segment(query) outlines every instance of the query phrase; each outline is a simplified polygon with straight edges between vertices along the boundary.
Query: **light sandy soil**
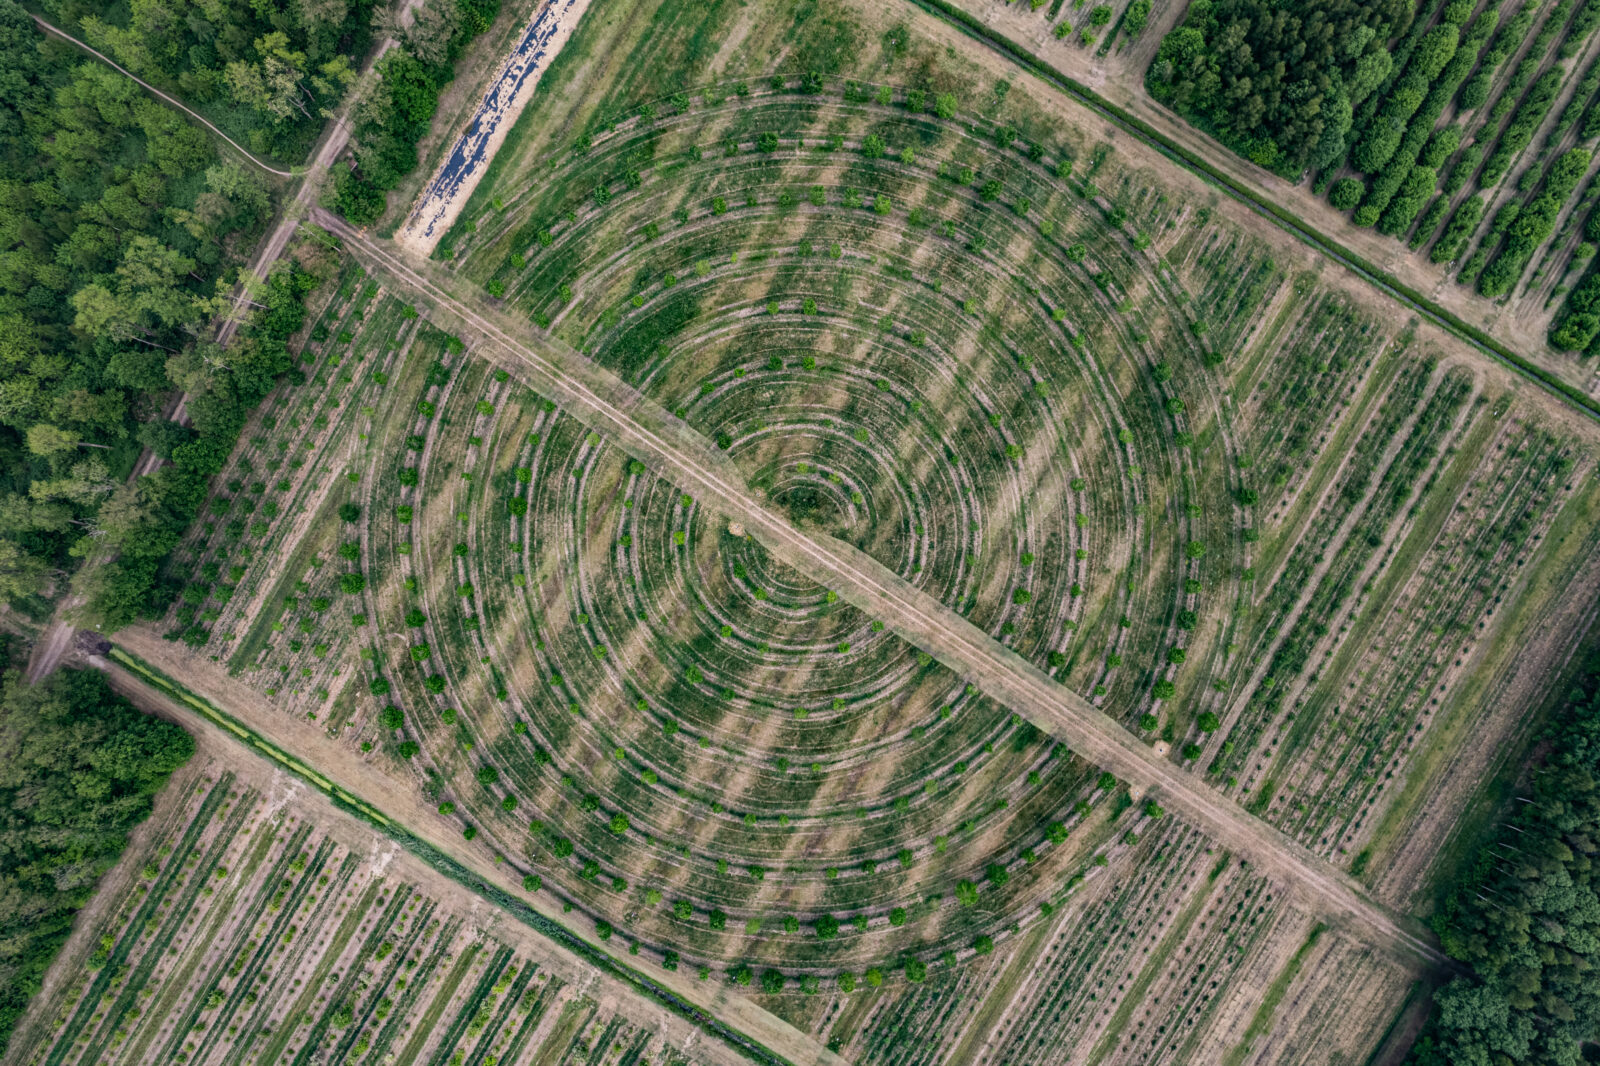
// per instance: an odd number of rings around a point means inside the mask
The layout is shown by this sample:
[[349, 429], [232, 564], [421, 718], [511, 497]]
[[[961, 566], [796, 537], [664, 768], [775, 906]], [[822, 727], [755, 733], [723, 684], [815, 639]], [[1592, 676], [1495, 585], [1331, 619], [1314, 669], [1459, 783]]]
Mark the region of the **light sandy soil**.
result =
[[[495, 863], [487, 850], [468, 846], [417, 792], [380, 773], [314, 723], [283, 715], [258, 693], [226, 676], [220, 667], [183, 654], [183, 649], [145, 628], [133, 628], [118, 634], [119, 645], [172, 676], [179, 676], [192, 691], [227, 711], [249, 728], [458, 861], [485, 880], [521, 897], [520, 878], [511, 868]], [[799, 1065], [840, 1066], [843, 1060], [721, 982], [698, 983], [690, 975], [652, 971], [652, 980]], [[114, 683], [146, 710], [171, 716], [192, 732], [203, 733], [243, 754], [244, 750], [230, 734], [154, 692], [120, 668], [101, 660], [93, 664], [107, 668]], [[563, 914], [547, 895], [530, 896], [528, 903], [552, 921], [575, 927], [574, 916]], [[531, 943], [549, 956], [564, 955], [530, 930]], [[350, 819], [334, 810], [325, 798], [306, 789], [308, 796], [327, 807], [330, 816]], [[592, 926], [576, 927], [601, 950], [613, 950], [592, 937]], [[442, 887], [460, 896], [463, 889], [441, 878]], [[590, 970], [585, 980], [612, 980]], [[713, 1045], [702, 1035], [697, 1046], [704, 1049]], [[625, 995], [643, 998], [617, 982]], [[661, 1007], [649, 1002], [648, 1010], [659, 1013]], [[617, 961], [634, 966], [621, 953]]]
[[486, 95], [418, 199], [404, 226], [395, 234], [395, 242], [421, 257], [430, 254], [466, 205], [525, 106], [532, 100], [541, 77], [569, 38], [588, 7], [589, 0], [543, 0], [520, 39], [490, 81]]

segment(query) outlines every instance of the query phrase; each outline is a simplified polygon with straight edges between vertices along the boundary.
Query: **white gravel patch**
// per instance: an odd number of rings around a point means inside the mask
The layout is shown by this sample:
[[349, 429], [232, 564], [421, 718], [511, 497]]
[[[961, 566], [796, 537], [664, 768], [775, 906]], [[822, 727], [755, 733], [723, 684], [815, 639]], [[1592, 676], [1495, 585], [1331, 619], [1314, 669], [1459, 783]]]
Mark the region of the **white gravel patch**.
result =
[[406, 223], [393, 239], [405, 249], [423, 256], [429, 256], [463, 209], [522, 110], [532, 98], [541, 75], [562, 48], [589, 5], [589, 0], [546, 0], [537, 9], [521, 38], [494, 78], [481, 105], [421, 194]]

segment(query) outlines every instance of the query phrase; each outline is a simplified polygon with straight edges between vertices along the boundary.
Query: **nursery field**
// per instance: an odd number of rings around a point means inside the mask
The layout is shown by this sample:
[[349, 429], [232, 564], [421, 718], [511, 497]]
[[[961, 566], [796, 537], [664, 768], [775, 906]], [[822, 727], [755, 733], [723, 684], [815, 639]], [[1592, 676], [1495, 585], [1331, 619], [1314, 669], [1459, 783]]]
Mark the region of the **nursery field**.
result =
[[[1457, 821], [1497, 763], [1583, 633], [1563, 620], [1594, 581], [1600, 506], [1593, 430], [1443, 335], [1409, 322], [1298, 247], [1274, 244], [1177, 175], [1162, 176], [1100, 134], [975, 87], [958, 63], [904, 84], [806, 76], [730, 78], [574, 128], [532, 107], [517, 130], [427, 270], [449, 293], [325, 233], [319, 256], [346, 256], [303, 340], [303, 384], [286, 388], [247, 430], [168, 575], [185, 583], [161, 666], [192, 685], [225, 672], [252, 691], [253, 712], [316, 725], [323, 748], [417, 794], [460, 842], [656, 967], [739, 990], [856, 1062], [1034, 1062], [1072, 1047], [1075, 1062], [1366, 1062], [1420, 976], [1416, 958], [1324, 906], [1304, 870], [1398, 915], [1426, 912]], [[1085, 758], [1037, 708], [994, 698], [985, 676], [945, 664], [901, 617], [865, 608], [544, 392], [460, 308], [559, 359], [588, 360], [621, 382], [612, 402], [667, 410], [765, 510], [815, 542], [861, 552], [1071, 693], [1138, 752], [1132, 776]], [[1237, 855], [1184, 816], [1162, 779], [1276, 833], [1289, 865]], [[568, 49], [590, 56], [617, 28], [580, 28]], [[552, 67], [564, 107], [585, 107]]]
[[732, 1063], [746, 1061], [715, 1040], [698, 1047], [692, 1027], [593, 971], [456, 886], [292, 778], [207, 739], [200, 757], [174, 779], [139, 847], [124, 856], [108, 892], [62, 958], [57, 981], [33, 1006], [32, 1024], [19, 1031], [6, 1061], [19, 1063], [306, 1063], [555, 1064]]
[[1137, 35], [1130, 34], [1122, 7], [991, 0], [916, 0], [976, 49], [1031, 58], [1058, 77], [1052, 88], [1116, 110], [1126, 131], [1185, 153], [1190, 167], [1221, 175], [1290, 230], [1309, 229], [1373, 275], [1396, 283], [1472, 328], [1481, 328], [1524, 358], [1591, 394], [1596, 390], [1594, 248], [1597, 242], [1595, 141], [1600, 135], [1600, 5], [1582, 1], [1545, 5], [1510, 2], [1291, 4], [1284, 20], [1263, 19], [1251, 0], [1202, 5], [1154, 4]]

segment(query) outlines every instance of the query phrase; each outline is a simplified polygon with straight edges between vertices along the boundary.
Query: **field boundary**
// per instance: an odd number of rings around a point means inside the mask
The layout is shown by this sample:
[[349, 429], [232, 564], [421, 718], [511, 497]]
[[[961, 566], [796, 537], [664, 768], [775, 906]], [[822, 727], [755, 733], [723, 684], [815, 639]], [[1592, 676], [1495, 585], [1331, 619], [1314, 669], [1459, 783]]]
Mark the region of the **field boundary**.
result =
[[1587, 418], [1600, 423], [1600, 402], [1466, 321], [1330, 237], [1297, 218], [1139, 118], [1101, 96], [1094, 89], [1054, 68], [1029, 50], [985, 25], [972, 15], [945, 0], [905, 0], [980, 42], [1074, 99], [1275, 224], [1295, 238], [1348, 269], [1405, 306], [1560, 399], [1565, 400]]
[[430, 867], [603, 972], [623, 982], [713, 1037], [719, 1038], [751, 1061], [776, 1066], [800, 1066], [690, 1003], [641, 972], [613, 958], [559, 922], [545, 916], [501, 888], [489, 884], [467, 867], [240, 723], [235, 718], [153, 666], [115, 645], [105, 655], [144, 683], [234, 735], [248, 747], [320, 790], [341, 810], [373, 826]]

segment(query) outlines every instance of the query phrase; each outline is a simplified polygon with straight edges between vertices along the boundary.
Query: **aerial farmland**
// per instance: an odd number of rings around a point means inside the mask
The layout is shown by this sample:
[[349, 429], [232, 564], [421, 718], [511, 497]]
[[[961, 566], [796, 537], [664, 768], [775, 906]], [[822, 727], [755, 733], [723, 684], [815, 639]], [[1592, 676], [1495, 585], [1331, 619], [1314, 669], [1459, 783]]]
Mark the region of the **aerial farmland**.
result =
[[[145, 246], [79, 299], [75, 337], [114, 299], [151, 315], [117, 343], [169, 350], [123, 436], [101, 445], [64, 398], [22, 436], [32, 477], [0, 519], [91, 530], [22, 586], [43, 533], [15, 536], [0, 733], [18, 768], [0, 786], [19, 819], [15, 891], [56, 915], [13, 953], [7, 1064], [425, 1063], [434, 1066], [768, 1063], [1306, 1066], [1578, 1063], [1595, 1037], [1592, 774], [1600, 772], [1600, 400], [1588, 338], [1593, 2], [1544, 10], [1353, 1], [1264, 30], [1246, 0], [1103, 4], [974, 0], [424, 4], [384, 12], [336, 64], [327, 33], [257, 44], [267, 73], [301, 61], [339, 105], [321, 139], [241, 133], [245, 75], [229, 67], [230, 112], [130, 48], [147, 14], [46, 13], [47, 55], [91, 65], [58, 99], [163, 91], [193, 136], [262, 174], [262, 216], [207, 262], [206, 323], [173, 326], [150, 278], [180, 265]], [[52, 836], [33, 777], [70, 771], [90, 852]], [[1249, 95], [1293, 35], [1302, 33], [1300, 97]], [[135, 722], [156, 756], [135, 760], [113, 739]], [[202, 196], [241, 197], [232, 175]]]

